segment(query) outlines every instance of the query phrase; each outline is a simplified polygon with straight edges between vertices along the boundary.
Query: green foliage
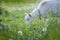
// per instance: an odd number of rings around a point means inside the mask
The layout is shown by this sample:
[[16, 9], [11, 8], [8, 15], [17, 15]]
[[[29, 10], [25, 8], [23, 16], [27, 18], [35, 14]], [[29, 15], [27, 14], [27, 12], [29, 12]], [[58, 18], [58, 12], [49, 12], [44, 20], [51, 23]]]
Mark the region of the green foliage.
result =
[[40, 1], [42, 0], [1, 0], [1, 2], [13, 3], [35, 3]]
[[[26, 25], [25, 22], [24, 15], [25, 17], [25, 12], [29, 12], [28, 13], [32, 11], [32, 9], [26, 10], [19, 10], [11, 11], [4, 9], [2, 10], [0, 9], [2, 12], [2, 13], [0, 17], [0, 23], [2, 23], [4, 26], [4, 24], [7, 25], [8, 31], [7, 30], [6, 35], [3, 30], [4, 29], [0, 29], [0, 40], [10, 40], [8, 39], [17, 40], [60, 40], [60, 18], [54, 17], [50, 17], [48, 22], [45, 21], [43, 17], [41, 20], [38, 19], [38, 17], [35, 18], [31, 25]], [[43, 28], [44, 28], [48, 29], [46, 31], [44, 30], [43, 32]], [[18, 31], [20, 31], [20, 34], [18, 34]], [[1, 25], [0, 26], [0, 28], [2, 28]], [[40, 23], [38, 22], [40, 21]], [[21, 33], [22, 31], [22, 35]]]

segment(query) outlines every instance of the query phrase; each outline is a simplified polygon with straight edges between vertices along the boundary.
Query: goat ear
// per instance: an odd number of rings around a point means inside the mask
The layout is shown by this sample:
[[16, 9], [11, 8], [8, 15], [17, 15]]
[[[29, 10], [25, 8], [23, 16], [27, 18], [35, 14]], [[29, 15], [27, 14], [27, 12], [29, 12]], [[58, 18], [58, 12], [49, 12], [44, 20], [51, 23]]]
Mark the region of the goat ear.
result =
[[31, 14], [27, 14], [31, 17], [32, 17]]

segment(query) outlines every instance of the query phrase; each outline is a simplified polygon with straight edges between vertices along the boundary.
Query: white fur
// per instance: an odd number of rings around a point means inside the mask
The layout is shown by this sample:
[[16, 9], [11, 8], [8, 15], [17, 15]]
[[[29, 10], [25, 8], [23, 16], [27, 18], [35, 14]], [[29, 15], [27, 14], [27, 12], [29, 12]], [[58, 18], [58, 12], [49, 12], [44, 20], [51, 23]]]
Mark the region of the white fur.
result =
[[[41, 15], [43, 18], [48, 17], [49, 17], [49, 11], [52, 11], [55, 16], [60, 16], [60, 0], [42, 0], [38, 6], [37, 8], [36, 8], [30, 13], [32, 17], [31, 17], [27, 14], [25, 17], [25, 19], [27, 23], [27, 24], [31, 24], [35, 16], [40, 16], [38, 10], [39, 10]], [[28, 21], [26, 20], [29, 19]], [[57, 9], [58, 9], [58, 10], [57, 11]]]

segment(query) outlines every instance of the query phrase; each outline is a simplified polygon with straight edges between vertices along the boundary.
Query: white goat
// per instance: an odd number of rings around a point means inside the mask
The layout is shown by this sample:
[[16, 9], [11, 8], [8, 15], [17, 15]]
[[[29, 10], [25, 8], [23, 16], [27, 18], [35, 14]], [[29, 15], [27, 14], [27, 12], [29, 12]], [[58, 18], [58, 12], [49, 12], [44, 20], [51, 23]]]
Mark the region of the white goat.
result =
[[53, 15], [57, 16], [55, 17], [60, 16], [60, 0], [42, 0], [38, 6], [37, 8], [36, 8], [30, 13], [25, 16], [25, 19], [27, 24], [31, 24], [35, 16], [37, 16], [41, 17], [42, 16], [44, 18], [48, 18], [49, 16], [49, 11], [52, 11], [53, 13]]

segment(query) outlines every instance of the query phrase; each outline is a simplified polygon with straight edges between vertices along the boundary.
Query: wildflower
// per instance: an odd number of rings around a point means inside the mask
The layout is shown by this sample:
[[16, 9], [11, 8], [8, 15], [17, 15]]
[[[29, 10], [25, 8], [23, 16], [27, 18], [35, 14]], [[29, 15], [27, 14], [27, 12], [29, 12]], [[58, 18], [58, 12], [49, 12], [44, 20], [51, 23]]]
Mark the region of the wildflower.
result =
[[22, 35], [22, 31], [18, 31], [18, 35]]
[[45, 27], [41, 29], [43, 30], [41, 31], [46, 32], [47, 30], [47, 28]]
[[14, 39], [10, 39], [8, 40], [12, 40]]

